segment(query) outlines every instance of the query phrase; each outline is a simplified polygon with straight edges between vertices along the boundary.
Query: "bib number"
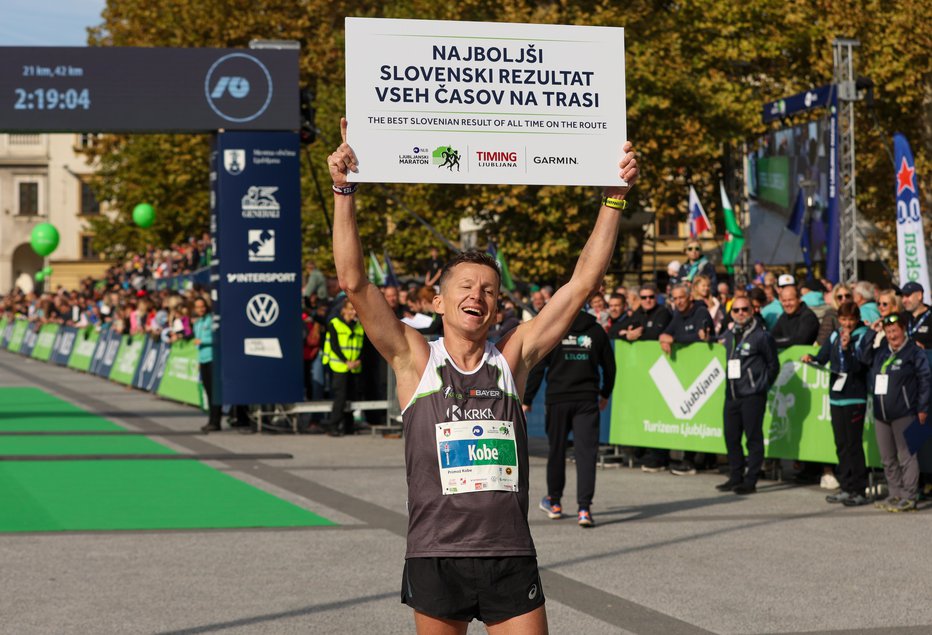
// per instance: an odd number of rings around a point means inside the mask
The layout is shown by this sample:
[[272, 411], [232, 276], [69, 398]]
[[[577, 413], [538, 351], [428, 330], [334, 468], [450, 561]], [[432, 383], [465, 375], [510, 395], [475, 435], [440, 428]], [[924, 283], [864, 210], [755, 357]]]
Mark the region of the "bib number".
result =
[[484, 491], [518, 491], [518, 467], [514, 423], [505, 421], [459, 421], [436, 424], [436, 436], [438, 452], [438, 463], [443, 496]]
[[878, 374], [875, 379], [874, 394], [882, 396], [888, 394], [888, 383], [889, 377], [884, 374]]

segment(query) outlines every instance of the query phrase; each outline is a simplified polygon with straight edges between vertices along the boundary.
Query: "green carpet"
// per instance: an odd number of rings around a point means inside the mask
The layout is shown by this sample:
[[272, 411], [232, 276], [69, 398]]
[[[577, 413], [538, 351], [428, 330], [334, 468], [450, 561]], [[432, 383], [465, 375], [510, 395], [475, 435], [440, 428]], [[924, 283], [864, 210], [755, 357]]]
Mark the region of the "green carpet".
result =
[[79, 408], [67, 402], [34, 387], [0, 387], [0, 431], [61, 431], [84, 430], [88, 431], [121, 430], [122, 428], [116, 424]]
[[[335, 523], [196, 461], [123, 460], [71, 460], [65, 461], [0, 461], [0, 532], [225, 528], [315, 526], [331, 526]], [[0, 431], [119, 430], [123, 428], [35, 388], [0, 388]], [[174, 454], [173, 450], [145, 437], [36, 436], [0, 436], [0, 455], [113, 454]]]

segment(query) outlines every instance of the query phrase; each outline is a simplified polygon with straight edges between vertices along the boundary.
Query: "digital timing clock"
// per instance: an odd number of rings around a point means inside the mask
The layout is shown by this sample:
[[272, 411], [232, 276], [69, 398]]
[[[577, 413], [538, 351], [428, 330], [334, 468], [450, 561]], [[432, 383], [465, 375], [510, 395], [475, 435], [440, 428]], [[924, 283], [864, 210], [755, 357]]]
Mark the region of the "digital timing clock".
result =
[[0, 133], [31, 132], [193, 132], [198, 133], [225, 130], [295, 131], [299, 128], [298, 50], [128, 47], [0, 47]]
[[89, 88], [80, 89], [72, 88], [61, 90], [54, 88], [36, 88], [29, 90], [22, 88], [14, 88], [15, 97], [14, 110], [70, 110], [81, 109], [88, 110], [91, 105]]

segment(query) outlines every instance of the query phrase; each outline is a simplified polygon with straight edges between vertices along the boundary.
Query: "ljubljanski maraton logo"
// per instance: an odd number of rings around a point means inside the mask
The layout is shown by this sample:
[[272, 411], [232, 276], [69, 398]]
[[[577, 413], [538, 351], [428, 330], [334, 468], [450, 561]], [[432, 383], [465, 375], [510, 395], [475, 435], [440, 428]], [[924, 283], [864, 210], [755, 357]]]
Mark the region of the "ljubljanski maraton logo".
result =
[[231, 53], [220, 58], [209, 69], [205, 78], [205, 97], [210, 108], [220, 117], [230, 122], [241, 123], [252, 121], [261, 115], [270, 104], [273, 93], [273, 84], [271, 76], [266, 66], [254, 56], [244, 53]]
[[480, 150], [475, 152], [477, 167], [482, 168], [518, 168], [518, 153], [515, 151], [488, 151]]
[[460, 160], [461, 156], [458, 150], [450, 146], [441, 146], [433, 151], [432, 156], [433, 163], [440, 168], [446, 168], [452, 172], [455, 168], [458, 173], [460, 170]]
[[247, 317], [252, 324], [259, 327], [266, 327], [272, 325], [277, 319], [279, 315], [279, 306], [275, 298], [267, 294], [261, 293], [255, 295], [248, 301], [246, 309]]
[[224, 167], [227, 173], [233, 175], [238, 175], [242, 173], [246, 166], [246, 154], [244, 149], [225, 149], [223, 156], [223, 161]]
[[272, 229], [258, 230], [251, 229], [247, 231], [248, 247], [248, 260], [251, 262], [273, 262], [275, 259], [275, 230]]
[[430, 162], [430, 152], [428, 148], [424, 147], [415, 146], [411, 152], [403, 153], [398, 155], [398, 165], [428, 165]]
[[242, 218], [280, 218], [280, 205], [274, 195], [279, 188], [275, 186], [251, 186], [242, 198]]

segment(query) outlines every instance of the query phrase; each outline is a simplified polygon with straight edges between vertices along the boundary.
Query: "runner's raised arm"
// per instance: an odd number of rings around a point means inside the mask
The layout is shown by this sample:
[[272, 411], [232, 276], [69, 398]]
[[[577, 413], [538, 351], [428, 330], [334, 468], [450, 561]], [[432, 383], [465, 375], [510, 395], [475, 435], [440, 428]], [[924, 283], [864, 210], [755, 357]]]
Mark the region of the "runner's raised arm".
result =
[[624, 155], [619, 164], [619, 176], [627, 182], [628, 186], [607, 188], [603, 194], [603, 203], [590, 236], [580, 255], [570, 281], [559, 289], [536, 317], [516, 328], [513, 334], [503, 342], [499, 346], [519, 380], [519, 386], [523, 391], [523, 378], [560, 340], [569, 328], [578, 313], [592, 293], [598, 290], [612, 257], [623, 211], [614, 206], [623, 201], [639, 174], [637, 162], [630, 142], [626, 142], [623, 147]]
[[366, 334], [380, 353], [392, 367], [397, 376], [399, 396], [404, 404], [416, 388], [420, 374], [427, 362], [428, 350], [424, 338], [415, 330], [401, 323], [388, 305], [379, 289], [368, 280], [363, 259], [363, 253], [356, 219], [355, 186], [347, 182], [347, 173], [357, 171], [358, 159], [346, 141], [347, 121], [341, 118], [342, 143], [328, 158], [328, 165], [333, 182], [334, 198], [333, 254], [340, 287], [344, 290], [356, 309]]

